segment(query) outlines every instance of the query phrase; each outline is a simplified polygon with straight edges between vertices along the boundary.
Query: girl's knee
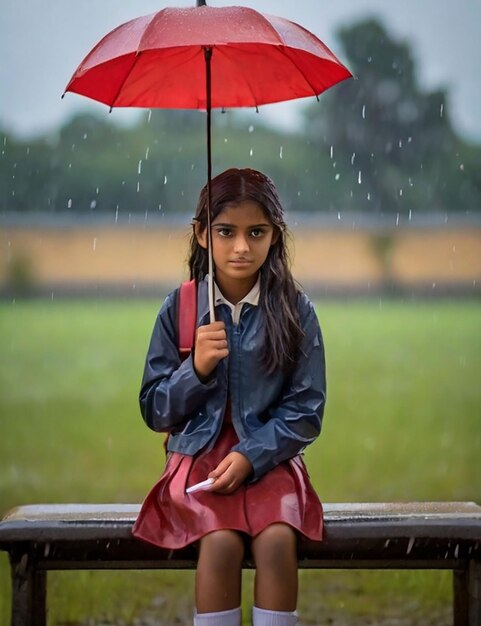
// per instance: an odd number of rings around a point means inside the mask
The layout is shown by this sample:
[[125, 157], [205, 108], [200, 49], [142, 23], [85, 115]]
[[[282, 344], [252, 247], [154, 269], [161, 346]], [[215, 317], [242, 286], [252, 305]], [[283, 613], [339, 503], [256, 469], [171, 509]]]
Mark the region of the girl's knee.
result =
[[200, 558], [206, 557], [215, 568], [232, 568], [233, 565], [241, 565], [244, 555], [244, 543], [242, 537], [236, 531], [228, 530], [219, 530], [210, 533], [201, 539], [200, 550]]
[[277, 523], [269, 526], [256, 536], [252, 543], [252, 548], [253, 554], [257, 567], [267, 566], [277, 568], [297, 560], [297, 538], [294, 529], [287, 524]]

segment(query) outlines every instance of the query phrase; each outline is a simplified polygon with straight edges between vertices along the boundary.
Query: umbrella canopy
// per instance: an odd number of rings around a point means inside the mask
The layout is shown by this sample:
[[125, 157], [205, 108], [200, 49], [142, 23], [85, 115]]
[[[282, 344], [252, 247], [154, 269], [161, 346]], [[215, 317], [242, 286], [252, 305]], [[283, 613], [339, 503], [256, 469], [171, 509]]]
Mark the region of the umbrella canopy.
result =
[[85, 58], [75, 72], [66, 89], [115, 107], [207, 109], [205, 74], [205, 49], [212, 50], [211, 68], [212, 72], [211, 107], [254, 107], [264, 104], [318, 95], [331, 86], [351, 76], [350, 72], [318, 38], [300, 26], [283, 18], [263, 14], [246, 7], [219, 7], [202, 6], [189, 8], [166, 8], [151, 15], [137, 18], [118, 27], [104, 37]]
[[213, 266], [211, 227], [211, 108], [251, 107], [310, 96], [317, 96], [331, 86], [351, 76], [349, 71], [317, 37], [297, 24], [276, 16], [266, 15], [245, 7], [207, 7], [204, 0], [197, 0], [199, 6], [190, 8], [166, 8], [150, 15], [134, 19], [113, 30], [98, 43], [77, 68], [65, 90], [75, 92], [114, 107], [172, 108], [203, 109], [207, 110], [207, 166], [208, 192], [207, 197], [210, 319], [214, 321]]

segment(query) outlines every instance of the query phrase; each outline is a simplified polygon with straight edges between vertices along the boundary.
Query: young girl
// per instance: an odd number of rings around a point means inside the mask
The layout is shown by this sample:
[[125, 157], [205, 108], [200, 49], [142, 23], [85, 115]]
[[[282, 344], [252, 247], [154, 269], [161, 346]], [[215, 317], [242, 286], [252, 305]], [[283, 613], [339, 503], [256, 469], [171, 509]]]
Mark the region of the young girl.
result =
[[[133, 530], [135, 537], [165, 548], [176, 549], [196, 542], [198, 553], [195, 626], [240, 626], [241, 573], [246, 541], [250, 546], [256, 567], [253, 616], [254, 626], [289, 626], [297, 624], [297, 541], [305, 537], [319, 541], [322, 536], [322, 508], [310, 482], [300, 453], [319, 435], [325, 402], [325, 367], [322, 337], [313, 305], [297, 287], [288, 268], [283, 211], [274, 184], [265, 174], [249, 169], [229, 169], [211, 180], [212, 235], [215, 270], [215, 321], [209, 321], [207, 285], [207, 189], [201, 192], [194, 223], [189, 262], [191, 276], [198, 283], [198, 325], [193, 353], [182, 363], [179, 357], [176, 330], [176, 291], [168, 296], [158, 315], [147, 356], [140, 398], [142, 414], [150, 429], [168, 432], [168, 460], [162, 476], [145, 500]], [[186, 489], [209, 478], [213, 480], [207, 489], [186, 494]]]

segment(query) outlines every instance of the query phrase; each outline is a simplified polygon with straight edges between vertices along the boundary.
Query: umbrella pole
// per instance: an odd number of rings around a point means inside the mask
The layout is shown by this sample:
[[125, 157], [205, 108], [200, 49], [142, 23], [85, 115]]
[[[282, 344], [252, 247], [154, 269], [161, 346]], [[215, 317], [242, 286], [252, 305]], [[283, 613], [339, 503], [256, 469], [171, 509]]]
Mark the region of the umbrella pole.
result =
[[211, 152], [211, 66], [212, 48], [204, 48], [204, 54], [206, 65], [206, 101], [207, 123], [207, 217], [207, 229], [208, 251], [208, 271], [209, 275], [208, 290], [210, 321], [211, 323], [215, 321], [214, 301], [214, 269], [213, 256], [212, 233], [211, 192], [212, 165]]

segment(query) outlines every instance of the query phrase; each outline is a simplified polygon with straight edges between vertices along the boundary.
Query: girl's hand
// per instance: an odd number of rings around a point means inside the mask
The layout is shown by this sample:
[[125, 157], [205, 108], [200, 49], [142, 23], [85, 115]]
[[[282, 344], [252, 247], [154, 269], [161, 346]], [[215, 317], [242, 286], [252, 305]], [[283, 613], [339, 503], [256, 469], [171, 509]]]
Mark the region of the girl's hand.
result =
[[238, 452], [231, 452], [225, 457], [213, 471], [209, 473], [208, 477], [216, 479], [209, 491], [227, 494], [233, 493], [245, 480], [252, 471], [252, 466], [249, 460], [242, 454]]
[[227, 337], [225, 327], [225, 323], [221, 321], [217, 321], [207, 325], [201, 326], [197, 329], [194, 358], [194, 368], [200, 379], [204, 379], [208, 377], [215, 368], [220, 360], [228, 356], [229, 352], [227, 346]]

